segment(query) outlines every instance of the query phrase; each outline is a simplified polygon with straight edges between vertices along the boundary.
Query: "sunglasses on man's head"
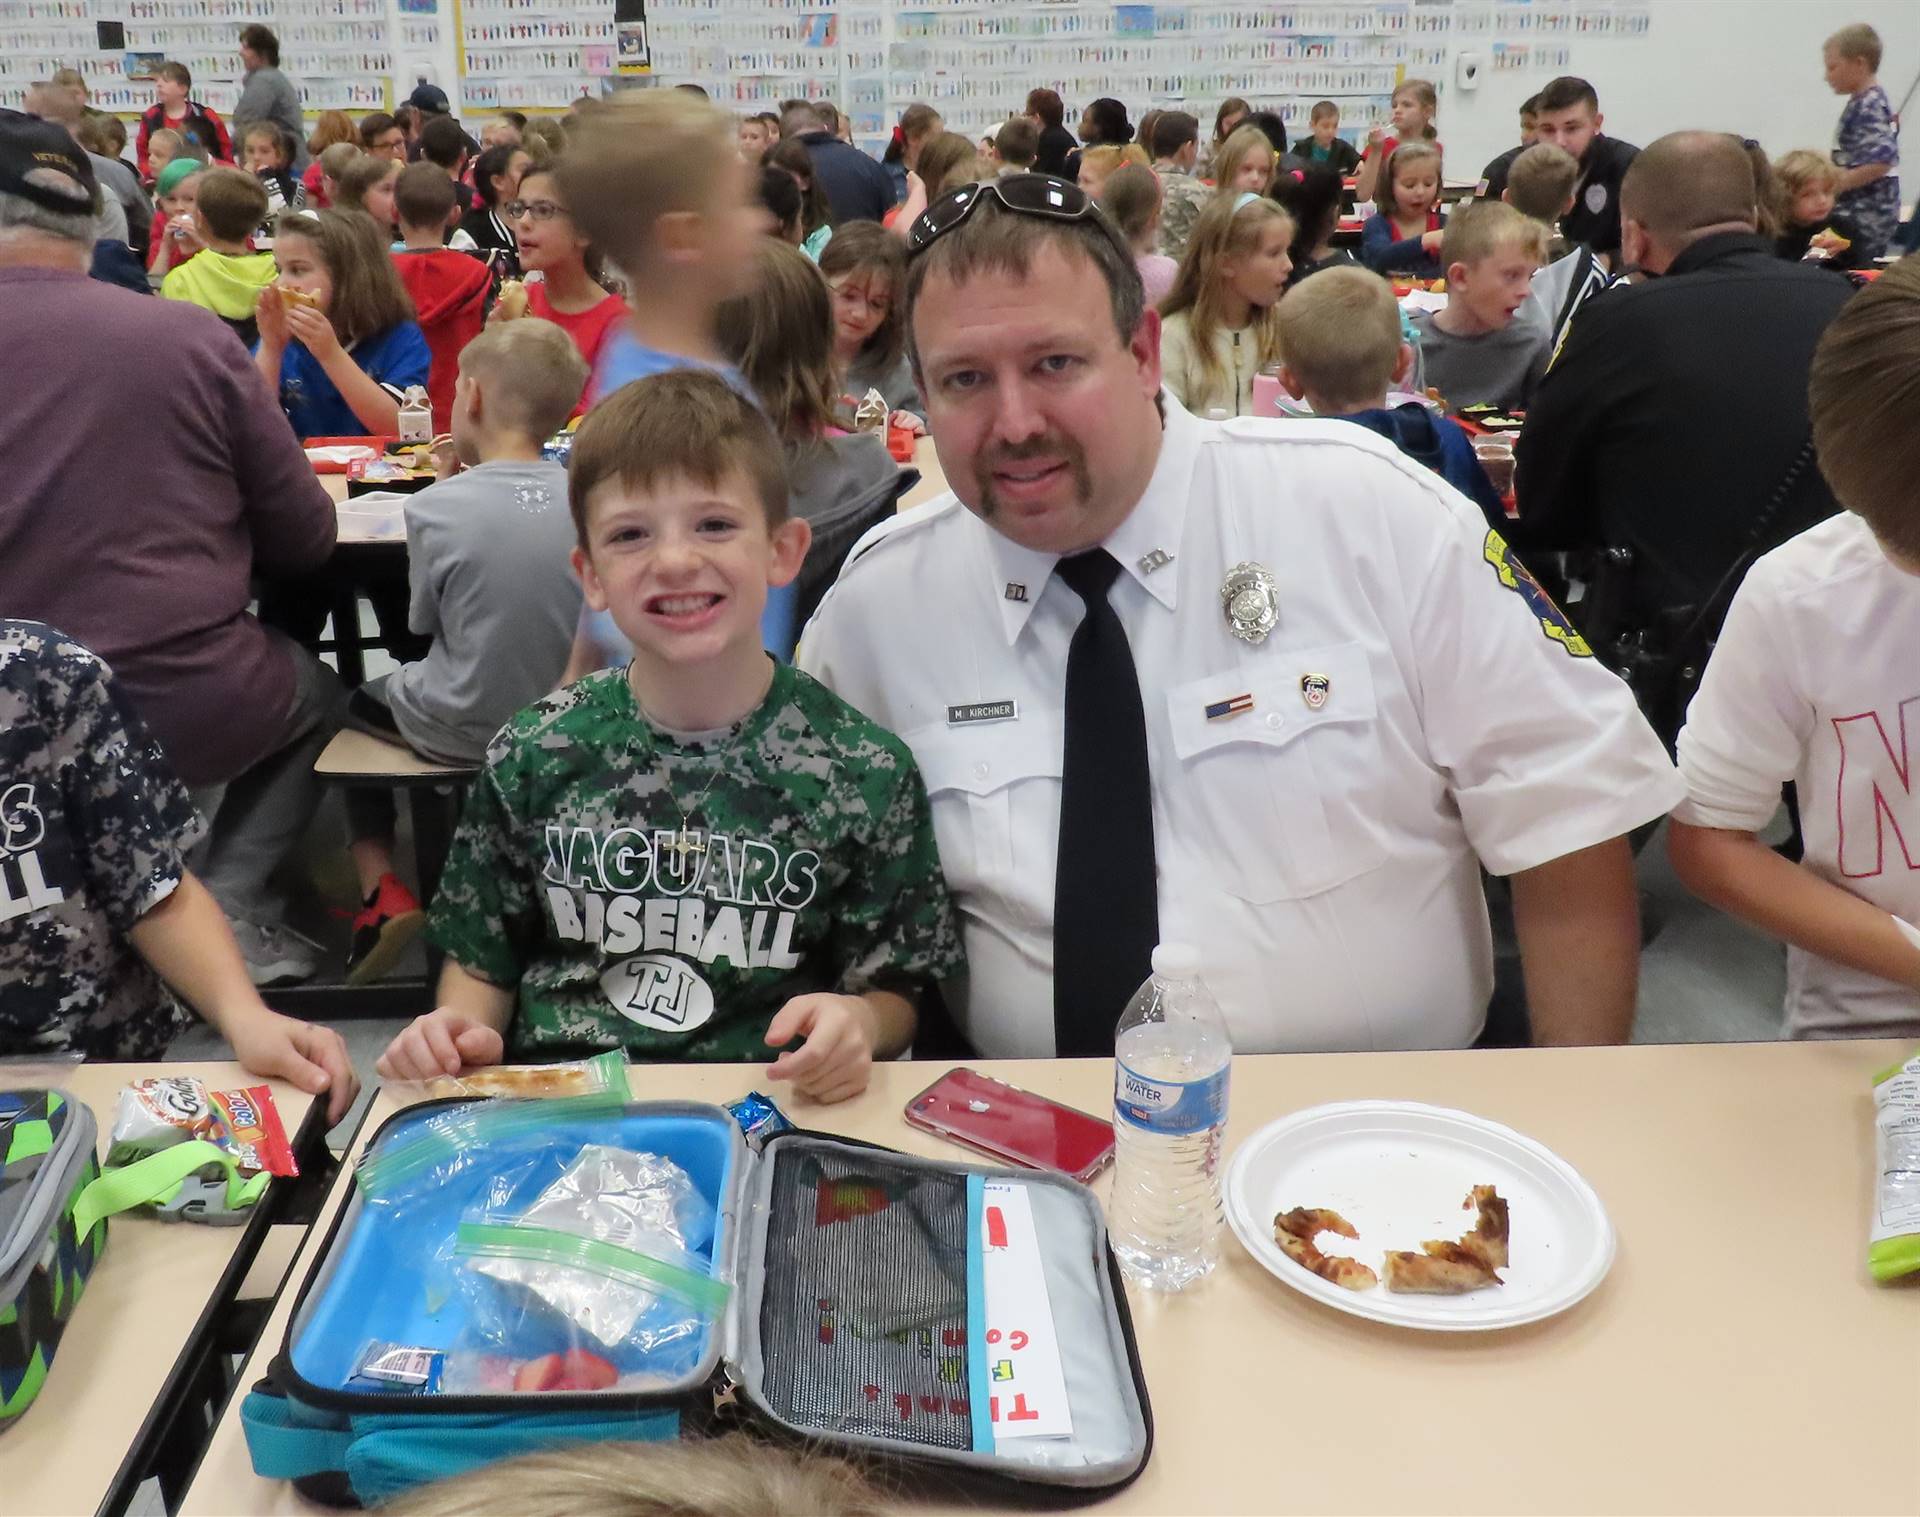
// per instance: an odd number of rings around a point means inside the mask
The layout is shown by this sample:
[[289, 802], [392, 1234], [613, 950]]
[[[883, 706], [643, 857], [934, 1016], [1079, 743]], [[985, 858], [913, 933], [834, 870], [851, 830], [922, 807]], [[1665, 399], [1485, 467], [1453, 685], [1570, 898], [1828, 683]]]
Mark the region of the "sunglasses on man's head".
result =
[[965, 222], [978, 206], [991, 198], [1008, 211], [1018, 214], [1065, 222], [1093, 220], [1106, 228], [1109, 224], [1100, 216], [1096, 202], [1075, 184], [1038, 173], [1020, 173], [959, 187], [942, 196], [917, 217], [908, 236], [908, 257], [922, 253], [939, 238]]

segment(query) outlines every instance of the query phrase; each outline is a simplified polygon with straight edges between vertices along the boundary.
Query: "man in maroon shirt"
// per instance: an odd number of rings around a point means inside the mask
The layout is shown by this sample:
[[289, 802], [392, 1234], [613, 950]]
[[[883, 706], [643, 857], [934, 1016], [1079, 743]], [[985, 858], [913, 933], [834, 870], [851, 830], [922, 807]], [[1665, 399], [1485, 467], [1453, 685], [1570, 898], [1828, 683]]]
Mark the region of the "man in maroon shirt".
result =
[[251, 573], [309, 571], [329, 558], [337, 534], [335, 510], [237, 337], [216, 317], [188, 303], [153, 300], [88, 279], [97, 192], [88, 160], [60, 129], [22, 117], [0, 117], [0, 349], [11, 377], [0, 415], [0, 604], [10, 616], [48, 621], [87, 643], [107, 661], [213, 828], [195, 870], [227, 911], [257, 984], [307, 976], [315, 966], [310, 952], [278, 925], [285, 903], [268, 892], [267, 876], [304, 830], [319, 799], [311, 765], [336, 725], [343, 698], [335, 675], [298, 644], [264, 627], [248, 612]]

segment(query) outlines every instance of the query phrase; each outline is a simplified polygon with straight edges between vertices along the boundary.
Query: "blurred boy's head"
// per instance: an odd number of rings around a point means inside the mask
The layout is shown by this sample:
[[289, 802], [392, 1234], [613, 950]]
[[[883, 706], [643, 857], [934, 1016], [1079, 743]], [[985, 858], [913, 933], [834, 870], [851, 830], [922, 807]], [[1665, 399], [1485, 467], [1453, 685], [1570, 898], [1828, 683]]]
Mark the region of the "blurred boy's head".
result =
[[258, 122], [248, 126], [242, 141], [243, 166], [249, 173], [260, 174], [284, 169], [291, 160], [283, 133], [276, 124], [269, 122]]
[[1337, 133], [1339, 124], [1339, 106], [1330, 100], [1320, 100], [1312, 106], [1309, 118], [1310, 135], [1324, 148], [1330, 146]]
[[811, 534], [804, 520], [789, 517], [786, 459], [780, 442], [759, 408], [710, 371], [684, 368], [629, 383], [594, 408], [577, 432], [569, 463], [569, 497], [579, 544], [571, 555], [590, 608], [607, 611], [635, 646], [636, 677], [691, 672], [730, 658], [760, 657], [760, 622], [770, 588], [787, 584], [798, 574]]
[[554, 169], [573, 220], [590, 242], [640, 290], [670, 279], [681, 289], [700, 290], [713, 305], [744, 287], [748, 260], [766, 223], [737, 152], [736, 135], [727, 116], [707, 101], [681, 91], [642, 92], [619, 100], [585, 118]]
[[1156, 162], [1169, 162], [1184, 170], [1191, 170], [1197, 160], [1199, 133], [1199, 122], [1193, 114], [1178, 109], [1158, 112], [1152, 124], [1151, 139], [1146, 145]]
[[1002, 125], [993, 140], [995, 158], [1003, 167], [1022, 171], [1031, 170], [1037, 158], [1039, 131], [1026, 117], [1013, 117]]
[[1835, 92], [1850, 95], [1864, 88], [1874, 80], [1882, 59], [1882, 44], [1877, 32], [1869, 25], [1857, 23], [1842, 28], [1826, 40], [1822, 51], [1826, 80]]
[[454, 181], [436, 165], [420, 161], [403, 169], [395, 181], [394, 198], [398, 224], [409, 240], [430, 238], [438, 246], [449, 224], [456, 216], [459, 198]]
[[1580, 166], [1572, 154], [1554, 144], [1538, 143], [1518, 155], [1511, 166], [1504, 198], [1520, 214], [1549, 225], [1556, 223], [1573, 208]]
[[759, 165], [765, 152], [778, 138], [777, 124], [769, 125], [759, 114], [741, 118], [737, 127], [737, 138], [740, 154], [745, 161], [754, 165]]
[[1486, 332], [1506, 328], [1530, 296], [1532, 276], [1545, 259], [1546, 227], [1501, 201], [1480, 201], [1463, 204], [1445, 226], [1440, 255], [1446, 271], [1449, 310], [1458, 303], [1474, 324]]
[[1885, 270], [1878, 280], [1851, 298], [1827, 328], [1816, 350], [1810, 373], [1809, 402], [1819, 465], [1839, 502], [1866, 521], [1888, 556], [1910, 572], [1920, 575], [1920, 494], [1913, 483], [1920, 468], [1920, 432], [1911, 425], [1915, 406], [1920, 403], [1920, 256], [1909, 255]]
[[467, 344], [460, 355], [451, 422], [454, 449], [461, 462], [469, 466], [485, 461], [502, 442], [540, 443], [561, 429], [579, 402], [590, 372], [574, 341], [556, 324], [535, 319], [497, 322]]
[[266, 218], [269, 202], [265, 189], [252, 174], [227, 166], [206, 169], [186, 182], [198, 186], [193, 211], [197, 231], [210, 246], [244, 244]]
[[1780, 206], [1787, 224], [1797, 227], [1817, 227], [1826, 221], [1833, 211], [1840, 172], [1827, 155], [1809, 150], [1796, 150], [1783, 155], [1773, 166], [1773, 175], [1778, 190]]
[[1280, 380], [1295, 399], [1305, 399], [1319, 416], [1337, 416], [1384, 406], [1388, 389], [1405, 378], [1414, 357], [1402, 334], [1399, 310], [1390, 286], [1378, 275], [1358, 265], [1327, 268], [1302, 281], [1276, 306], [1275, 323], [1283, 359]]

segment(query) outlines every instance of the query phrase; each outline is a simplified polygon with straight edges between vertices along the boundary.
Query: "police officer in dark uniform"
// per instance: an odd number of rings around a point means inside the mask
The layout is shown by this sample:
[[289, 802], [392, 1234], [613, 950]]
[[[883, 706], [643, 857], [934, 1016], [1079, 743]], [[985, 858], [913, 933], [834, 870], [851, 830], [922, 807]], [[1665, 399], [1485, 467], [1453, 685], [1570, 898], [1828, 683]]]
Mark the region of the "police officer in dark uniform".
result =
[[[1580, 168], [1573, 210], [1560, 222], [1563, 233], [1572, 242], [1583, 243], [1619, 269], [1621, 240], [1620, 188], [1627, 171], [1640, 150], [1628, 142], [1602, 134], [1603, 119], [1594, 87], [1584, 79], [1567, 75], [1551, 81], [1534, 99], [1537, 103], [1536, 140], [1561, 146], [1578, 160]], [[1522, 149], [1515, 149], [1487, 164], [1478, 196], [1497, 200], [1503, 195], [1512, 163]]]
[[[1639, 155], [1622, 185], [1624, 258], [1650, 276], [1643, 284], [1606, 291], [1584, 305], [1540, 386], [1517, 447], [1515, 546], [1535, 550], [1597, 550], [1589, 595], [1572, 614], [1603, 659], [1628, 635], [1644, 650], [1701, 657], [1733, 587], [1727, 577], [1758, 549], [1771, 546], [1836, 509], [1812, 461], [1806, 389], [1812, 356], [1822, 331], [1852, 293], [1848, 283], [1816, 268], [1780, 260], [1757, 230], [1753, 172], [1738, 138], [1688, 131], [1662, 138]], [[1670, 739], [1680, 712], [1648, 704], [1649, 715]], [[1690, 649], [1674, 646], [1703, 610], [1707, 614]]]

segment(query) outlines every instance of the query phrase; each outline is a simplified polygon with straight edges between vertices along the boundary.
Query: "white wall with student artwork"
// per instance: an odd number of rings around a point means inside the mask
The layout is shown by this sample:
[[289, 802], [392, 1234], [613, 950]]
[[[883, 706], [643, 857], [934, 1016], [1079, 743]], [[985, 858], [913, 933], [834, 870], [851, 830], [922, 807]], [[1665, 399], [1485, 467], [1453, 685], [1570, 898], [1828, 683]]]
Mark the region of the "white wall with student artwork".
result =
[[[1567, 70], [1595, 84], [1608, 133], [1642, 145], [1670, 131], [1694, 128], [1722, 130], [1756, 139], [1773, 158], [1795, 148], [1830, 149], [1842, 103], [1822, 77], [1822, 41], [1845, 24], [1864, 21], [1879, 31], [1886, 52], [1879, 78], [1896, 107], [1920, 74], [1920, 0], [1651, 0], [1646, 41], [1575, 37]], [[1489, 159], [1517, 142], [1517, 108], [1551, 76], [1534, 71], [1512, 73], [1483, 69], [1478, 89], [1463, 92], [1452, 77], [1445, 81], [1440, 118], [1449, 179], [1474, 178]], [[1910, 201], [1920, 189], [1919, 131], [1905, 140], [1909, 164], [1903, 179], [1903, 198]], [[1920, 122], [1917, 94], [1907, 116]], [[1457, 51], [1475, 51], [1465, 39], [1455, 38]]]

